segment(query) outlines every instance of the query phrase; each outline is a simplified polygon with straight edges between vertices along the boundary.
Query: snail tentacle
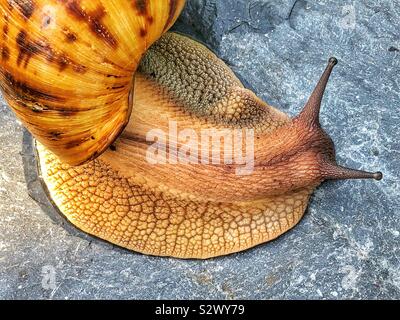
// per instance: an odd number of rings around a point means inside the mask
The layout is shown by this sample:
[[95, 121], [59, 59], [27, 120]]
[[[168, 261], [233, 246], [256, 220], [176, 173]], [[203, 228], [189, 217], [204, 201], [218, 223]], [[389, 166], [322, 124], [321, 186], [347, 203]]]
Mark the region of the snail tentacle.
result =
[[334, 67], [337, 65], [338, 61], [335, 57], [331, 57], [326, 68], [321, 77], [317, 85], [313, 91], [305, 106], [302, 111], [297, 118], [309, 124], [310, 126], [315, 125], [319, 125], [319, 119], [322, 100], [329, 80]]
[[336, 163], [332, 163], [326, 162], [322, 167], [323, 176], [327, 179], [334, 180], [360, 179], [373, 179], [378, 181], [383, 178], [382, 172], [370, 172], [359, 170], [349, 168], [338, 165]]

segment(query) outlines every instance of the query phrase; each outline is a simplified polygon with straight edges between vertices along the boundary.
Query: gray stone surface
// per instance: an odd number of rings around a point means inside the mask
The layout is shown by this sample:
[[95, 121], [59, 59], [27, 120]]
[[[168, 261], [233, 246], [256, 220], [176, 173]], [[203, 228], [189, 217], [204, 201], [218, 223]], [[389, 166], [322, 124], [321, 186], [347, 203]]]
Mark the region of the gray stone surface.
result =
[[[205, 261], [187, 261], [151, 257], [129, 252], [85, 235], [68, 224], [51, 208], [37, 180], [29, 137], [2, 101], [0, 114], [0, 298], [10, 299], [17, 298], [71, 299], [76, 298], [175, 298], [182, 299], [201, 298], [290, 299], [297, 298], [328, 299], [345, 298], [400, 299], [400, 262], [399, 162], [400, 138], [399, 129], [400, 91], [400, 1], [375, 0], [371, 1], [276, 1], [190, 0], [177, 29], [193, 35], [213, 48], [262, 98], [292, 115], [299, 111], [316, 82], [329, 56], [336, 55], [340, 61], [330, 82], [322, 113], [323, 125], [335, 141], [340, 164], [365, 169], [380, 169], [385, 175], [382, 182], [365, 181], [327, 182], [316, 191], [305, 217], [297, 227], [275, 241], [236, 255]], [[53, 268], [55, 272], [55, 287], [50, 290], [43, 273]]]

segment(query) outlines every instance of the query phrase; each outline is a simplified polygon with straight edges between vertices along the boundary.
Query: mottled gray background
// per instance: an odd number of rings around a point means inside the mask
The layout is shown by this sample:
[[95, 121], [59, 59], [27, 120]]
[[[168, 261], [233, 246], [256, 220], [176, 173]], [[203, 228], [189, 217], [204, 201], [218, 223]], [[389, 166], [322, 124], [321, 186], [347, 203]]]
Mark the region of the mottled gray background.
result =
[[[400, 36], [400, 1], [322, 1], [288, 0], [282, 1], [190, 0], [177, 29], [193, 35], [213, 48], [262, 98], [292, 115], [299, 111], [313, 88], [329, 57], [334, 55], [340, 60], [329, 86], [322, 113], [322, 123], [336, 143], [339, 163], [357, 168], [384, 171], [384, 181], [353, 181], [325, 183], [315, 194], [305, 217], [295, 229], [273, 242], [243, 253], [206, 261], [185, 261], [144, 256], [123, 250], [85, 235], [70, 226], [49, 206], [36, 179], [29, 136], [2, 101], [0, 111], [0, 298], [13, 299], [17, 298], [72, 299], [80, 298], [143, 299], [154, 298], [289, 299], [400, 298], [400, 265], [399, 158], [400, 136], [399, 132]], [[56, 277], [55, 289], [49, 289], [42, 274], [53, 267]]]

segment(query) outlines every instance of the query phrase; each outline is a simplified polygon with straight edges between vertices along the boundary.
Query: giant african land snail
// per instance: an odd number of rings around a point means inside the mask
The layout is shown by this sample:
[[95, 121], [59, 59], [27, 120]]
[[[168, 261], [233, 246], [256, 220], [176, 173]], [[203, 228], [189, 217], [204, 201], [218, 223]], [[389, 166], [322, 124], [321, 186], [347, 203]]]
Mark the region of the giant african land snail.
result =
[[[312, 192], [324, 179], [383, 178], [381, 173], [370, 173], [344, 168], [336, 164], [333, 142], [319, 126], [319, 109], [328, 78], [337, 60], [332, 58], [303, 111], [293, 119], [263, 102], [243, 86], [227, 66], [204, 46], [184, 36], [167, 32], [183, 8], [184, 0], [0, 0], [1, 26], [1, 86], [5, 99], [37, 140], [38, 159], [44, 183], [54, 203], [71, 222], [82, 230], [121, 246], [147, 254], [191, 258], [205, 258], [236, 252], [276, 238], [297, 224], [303, 215]], [[176, 132], [171, 133], [171, 122], [194, 133], [210, 128], [238, 130], [254, 129], [254, 170], [246, 175], [237, 175], [237, 164], [188, 163], [173, 162], [156, 165], [147, 159], [149, 144], [145, 136], [154, 129], [166, 132], [167, 138], [176, 140]]]

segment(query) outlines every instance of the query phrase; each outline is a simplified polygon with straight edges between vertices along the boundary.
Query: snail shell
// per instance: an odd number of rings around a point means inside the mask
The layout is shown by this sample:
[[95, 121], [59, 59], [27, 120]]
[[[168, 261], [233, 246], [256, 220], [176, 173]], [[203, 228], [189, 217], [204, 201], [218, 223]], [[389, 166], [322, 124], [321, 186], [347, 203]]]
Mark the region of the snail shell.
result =
[[151, 44], [170, 28], [183, 8], [184, 0], [68, 0], [64, 1], [34, 0], [0, 0], [0, 28], [3, 32], [1, 43], [1, 57], [0, 80], [5, 99], [34, 137], [66, 163], [73, 165], [81, 164], [98, 156], [117, 138], [127, 123], [132, 108], [133, 76], [141, 58]]

